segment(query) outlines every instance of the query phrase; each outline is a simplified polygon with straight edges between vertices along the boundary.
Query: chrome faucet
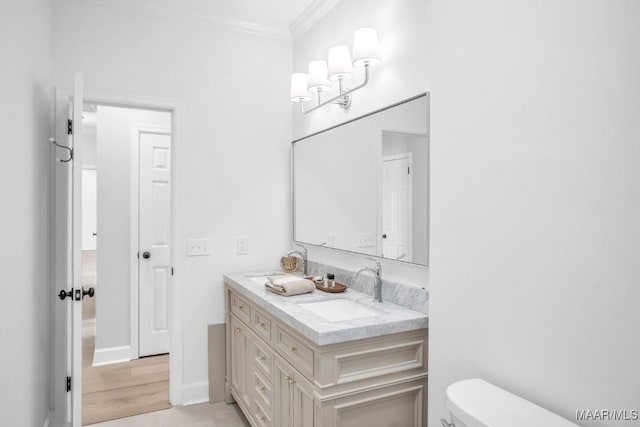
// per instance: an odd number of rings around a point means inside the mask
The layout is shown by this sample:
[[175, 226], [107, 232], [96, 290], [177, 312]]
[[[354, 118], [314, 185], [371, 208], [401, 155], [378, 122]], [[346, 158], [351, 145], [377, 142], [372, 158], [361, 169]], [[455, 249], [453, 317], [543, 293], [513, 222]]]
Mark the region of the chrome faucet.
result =
[[306, 277], [308, 274], [308, 253], [307, 249], [304, 245], [298, 244], [295, 245], [301, 248], [300, 250], [295, 250], [291, 251], [286, 255], [288, 256], [297, 255], [302, 259], [303, 263], [303, 273]]
[[374, 302], [378, 303], [382, 303], [382, 280], [381, 276], [382, 270], [381, 265], [379, 261], [373, 258], [369, 257], [365, 257], [365, 258], [374, 262], [376, 267], [363, 267], [356, 271], [352, 276], [352, 280], [356, 278], [360, 274], [364, 272], [369, 272], [373, 274], [375, 278], [374, 291]]

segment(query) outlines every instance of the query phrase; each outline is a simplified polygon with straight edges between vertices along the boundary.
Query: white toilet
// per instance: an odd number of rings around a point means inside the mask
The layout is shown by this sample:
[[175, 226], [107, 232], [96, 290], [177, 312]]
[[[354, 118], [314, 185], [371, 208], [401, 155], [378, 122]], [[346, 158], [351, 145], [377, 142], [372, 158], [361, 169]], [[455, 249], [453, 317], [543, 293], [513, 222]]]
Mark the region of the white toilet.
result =
[[443, 419], [442, 424], [446, 427], [575, 427], [579, 426], [547, 410], [483, 380], [479, 379], [470, 379], [451, 384], [447, 389], [447, 406], [451, 416], [452, 424]]

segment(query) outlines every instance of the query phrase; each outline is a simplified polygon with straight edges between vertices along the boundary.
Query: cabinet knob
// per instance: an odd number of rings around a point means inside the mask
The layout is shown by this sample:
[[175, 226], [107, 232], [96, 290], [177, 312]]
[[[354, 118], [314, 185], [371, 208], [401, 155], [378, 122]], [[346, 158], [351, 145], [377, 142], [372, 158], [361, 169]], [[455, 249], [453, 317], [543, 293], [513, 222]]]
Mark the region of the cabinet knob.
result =
[[295, 383], [294, 378], [293, 380], [293, 375], [288, 375], [284, 378], [287, 380], [290, 385]]
[[241, 332], [241, 329], [238, 327], [236, 327], [235, 330], [235, 332]]
[[292, 352], [297, 352], [297, 348], [294, 346], [290, 346], [289, 349]]
[[243, 305], [238, 305], [238, 308], [241, 310], [244, 308]]
[[265, 323], [260, 323], [260, 327], [264, 328], [265, 327]]
[[261, 415], [259, 418], [260, 421], [263, 422], [267, 419], [266, 418], [264, 415]]
[[263, 356], [259, 356], [259, 360], [261, 361], [265, 361], [265, 357]]
[[259, 391], [264, 392], [265, 391], [265, 387], [264, 386], [260, 386], [262, 387], [259, 387]]

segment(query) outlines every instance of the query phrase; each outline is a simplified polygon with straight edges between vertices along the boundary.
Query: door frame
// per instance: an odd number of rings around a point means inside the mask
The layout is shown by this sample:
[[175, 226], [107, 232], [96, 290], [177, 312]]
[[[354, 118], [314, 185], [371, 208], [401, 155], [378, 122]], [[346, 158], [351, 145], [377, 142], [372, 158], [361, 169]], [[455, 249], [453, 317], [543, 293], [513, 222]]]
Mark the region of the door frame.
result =
[[[131, 229], [130, 254], [130, 259], [139, 261], [138, 255], [139, 251], [139, 199], [140, 195], [139, 188], [139, 175], [140, 171], [139, 164], [140, 147], [139, 140], [140, 133], [148, 133], [172, 136], [171, 129], [155, 125], [145, 124], [133, 124], [130, 131], [131, 149], [131, 163], [130, 224]], [[139, 358], [139, 268], [139, 262], [132, 262], [130, 271], [131, 303], [130, 309], [131, 323], [130, 341], [131, 359], [135, 359]], [[174, 244], [173, 235], [170, 235], [171, 240], [169, 246], [171, 255], [173, 253], [172, 249]], [[173, 200], [173, 181], [170, 184], [170, 200]], [[173, 148], [173, 139], [170, 140], [170, 151], [172, 157]], [[173, 179], [173, 162], [170, 166], [171, 179]], [[172, 325], [170, 323], [170, 335]], [[173, 211], [169, 213], [172, 217]], [[170, 157], [172, 162], [174, 158]], [[173, 349], [171, 347], [170, 354]]]
[[[177, 242], [180, 192], [178, 188], [181, 181], [178, 173], [180, 162], [179, 147], [181, 147], [184, 105], [183, 100], [132, 95], [102, 91], [92, 91], [86, 90], [84, 94], [84, 102], [120, 107], [156, 110], [172, 112], [171, 125], [171, 204], [170, 208], [171, 216], [170, 234], [172, 242]], [[182, 294], [178, 276], [172, 275], [170, 281], [169, 325], [170, 331], [170, 403], [175, 406], [183, 404], [183, 349]], [[170, 263], [176, 272], [182, 271], [182, 264], [175, 248], [175, 244], [172, 244], [170, 250]], [[72, 90], [56, 89], [56, 102], [66, 102], [67, 98], [73, 98]], [[56, 119], [56, 135], [66, 135], [66, 124]]]

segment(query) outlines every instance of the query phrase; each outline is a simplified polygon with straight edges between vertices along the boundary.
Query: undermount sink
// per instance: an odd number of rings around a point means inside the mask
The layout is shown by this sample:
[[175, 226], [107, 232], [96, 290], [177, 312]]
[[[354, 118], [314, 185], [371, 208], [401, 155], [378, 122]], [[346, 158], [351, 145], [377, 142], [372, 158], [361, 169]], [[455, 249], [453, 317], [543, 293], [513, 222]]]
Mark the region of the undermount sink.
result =
[[251, 280], [259, 284], [264, 284], [267, 276], [260, 276], [256, 277], [247, 277]]
[[354, 301], [346, 299], [334, 299], [325, 301], [297, 304], [299, 306], [327, 320], [332, 322], [353, 320], [377, 316], [383, 313], [381, 310], [375, 309]]
[[267, 277], [274, 276], [284, 276], [285, 274], [286, 273], [281, 273], [275, 272], [275, 273], [264, 275], [265, 274], [258, 276], [245, 276], [249, 279], [259, 284], [264, 284], [267, 278]]

